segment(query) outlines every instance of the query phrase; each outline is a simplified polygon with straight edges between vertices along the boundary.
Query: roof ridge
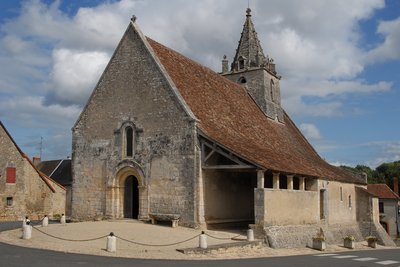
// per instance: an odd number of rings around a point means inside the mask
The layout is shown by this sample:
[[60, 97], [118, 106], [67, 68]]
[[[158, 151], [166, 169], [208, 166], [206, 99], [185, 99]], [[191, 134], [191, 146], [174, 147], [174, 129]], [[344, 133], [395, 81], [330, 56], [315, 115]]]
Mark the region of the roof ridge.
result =
[[146, 39], [147, 39], [151, 42], [153, 42], [158, 45], [163, 47], [163, 48], [168, 50], [175, 54], [179, 55], [179, 56], [205, 70], [219, 79], [223, 79], [228, 82], [236, 88], [236, 89], [241, 91], [247, 94], [249, 94], [249, 92], [242, 86], [226, 78], [215, 71], [209, 67], [205, 66], [194, 60], [188, 57], [177, 51], [162, 44], [147, 36], [146, 35]]
[[[399, 199], [400, 199], [400, 196], [395, 193], [387, 184], [383, 183], [381, 184], [368, 184], [367, 188], [368, 187], [373, 187], [377, 188], [378, 187], [382, 187], [389, 191], [394, 197], [394, 198]], [[386, 197], [382, 197], [380, 198], [384, 198]]]
[[[293, 127], [293, 122], [282, 125], [274, 122], [274, 120], [269, 119], [249, 95], [248, 91], [242, 86], [222, 76], [213, 70], [185, 56], [178, 52], [147, 37], [147, 40], [155, 52], [157, 57], [166, 70], [184, 99], [199, 120], [196, 126], [205, 135], [228, 148], [232, 151], [266, 169], [275, 170], [285, 173], [290, 173], [312, 177], [319, 177], [325, 179], [366, 185], [365, 180], [345, 172], [323, 160], [301, 133], [297, 127]], [[289, 117], [285, 111], [284, 116]]]

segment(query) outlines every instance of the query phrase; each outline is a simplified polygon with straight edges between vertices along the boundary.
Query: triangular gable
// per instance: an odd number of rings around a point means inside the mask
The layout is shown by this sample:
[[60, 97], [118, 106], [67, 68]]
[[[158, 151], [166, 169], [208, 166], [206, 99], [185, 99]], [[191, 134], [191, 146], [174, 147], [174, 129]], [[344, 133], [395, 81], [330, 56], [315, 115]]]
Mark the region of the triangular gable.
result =
[[57, 192], [51, 183], [53, 183], [58, 186], [61, 188], [59, 189], [65, 190], [65, 188], [38, 170], [37, 168], [29, 158], [20, 148], [10, 134], [2, 122], [0, 120], [0, 126], [4, 131], [8, 137], [11, 142], [13, 143], [15, 147], [19, 152], [22, 158], [23, 157], [25, 160], [29, 161], [28, 162], [31, 166], [37, 173], [42, 180], [49, 188], [53, 193]]
[[72, 128], [75, 129], [81, 120], [83, 115], [88, 107], [89, 104], [92, 100], [100, 83], [104, 80], [103, 79], [116, 55], [118, 50], [120, 49], [122, 43], [127, 36], [130, 29], [133, 29], [143, 43], [149, 53], [163, 76], [165, 78], [178, 102], [183, 109], [186, 114], [190, 119], [195, 121], [197, 120], [194, 114], [184, 100], [179, 91], [176, 87], [173, 81], [168, 74], [164, 67], [160, 62], [146, 38], [140, 30], [134, 20], [131, 20], [125, 32], [107, 65], [94, 89], [78, 119]]
[[399, 197], [388, 185], [384, 184], [368, 184], [367, 187], [367, 189], [369, 192], [382, 199], [392, 199], [399, 200]]

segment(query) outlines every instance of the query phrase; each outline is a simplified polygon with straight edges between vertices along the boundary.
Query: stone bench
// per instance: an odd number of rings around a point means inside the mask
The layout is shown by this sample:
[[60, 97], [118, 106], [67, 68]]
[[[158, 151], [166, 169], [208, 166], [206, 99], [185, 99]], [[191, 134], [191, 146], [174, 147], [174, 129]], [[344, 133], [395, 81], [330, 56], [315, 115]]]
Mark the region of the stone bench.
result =
[[155, 213], [150, 213], [149, 216], [151, 218], [152, 224], [156, 224], [158, 220], [159, 221], [171, 221], [172, 223], [172, 227], [174, 228], [178, 226], [179, 218], [180, 220], [180, 215], [178, 214], [173, 214]]

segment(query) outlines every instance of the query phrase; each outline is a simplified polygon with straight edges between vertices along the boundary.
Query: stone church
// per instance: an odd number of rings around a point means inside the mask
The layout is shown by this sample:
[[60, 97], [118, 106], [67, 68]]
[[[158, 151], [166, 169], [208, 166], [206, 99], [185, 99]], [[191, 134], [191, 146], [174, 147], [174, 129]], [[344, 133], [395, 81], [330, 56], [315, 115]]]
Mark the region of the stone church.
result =
[[265, 56], [252, 21], [251, 10], [248, 9], [236, 53], [230, 68], [226, 56], [222, 61], [222, 73], [217, 73], [143, 35], [133, 17], [97, 85], [73, 128], [73, 152], [72, 219], [87, 220], [109, 218], [135, 218], [146, 221], [151, 217], [177, 218], [182, 226], [207, 228], [213, 225], [234, 223], [249, 225], [268, 238], [271, 247], [286, 246], [291, 236], [293, 245], [303, 242], [322, 227], [329, 238], [335, 240], [351, 233], [361, 238], [372, 231], [386, 239], [378, 222], [377, 199], [366, 191], [366, 177], [330, 165], [320, 157], [282, 108], [279, 83], [280, 79], [273, 60]]

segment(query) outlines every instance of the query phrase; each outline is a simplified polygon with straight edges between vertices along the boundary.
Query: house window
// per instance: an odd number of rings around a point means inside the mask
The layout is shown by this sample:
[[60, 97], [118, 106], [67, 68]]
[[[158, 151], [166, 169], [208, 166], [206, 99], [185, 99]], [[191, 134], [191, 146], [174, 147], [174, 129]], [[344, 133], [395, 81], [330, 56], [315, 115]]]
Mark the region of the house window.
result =
[[343, 201], [343, 190], [341, 186], [340, 189], [340, 201]]
[[246, 78], [244, 77], [240, 77], [239, 79], [239, 83], [244, 84], [247, 82]]
[[7, 167], [6, 172], [6, 183], [15, 184], [16, 182], [16, 168], [14, 167]]
[[379, 213], [384, 213], [384, 203], [383, 202], [379, 202]]
[[352, 200], [351, 195], [349, 195], [348, 200], [348, 204], [349, 208], [352, 208]]
[[10, 207], [13, 205], [13, 197], [7, 197], [6, 200], [7, 206]]
[[126, 141], [126, 156], [128, 157], [132, 157], [133, 155], [133, 128], [129, 126], [125, 129]]

